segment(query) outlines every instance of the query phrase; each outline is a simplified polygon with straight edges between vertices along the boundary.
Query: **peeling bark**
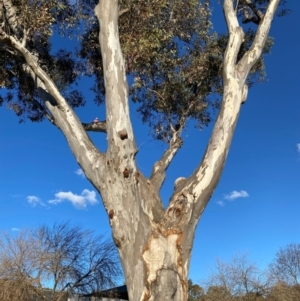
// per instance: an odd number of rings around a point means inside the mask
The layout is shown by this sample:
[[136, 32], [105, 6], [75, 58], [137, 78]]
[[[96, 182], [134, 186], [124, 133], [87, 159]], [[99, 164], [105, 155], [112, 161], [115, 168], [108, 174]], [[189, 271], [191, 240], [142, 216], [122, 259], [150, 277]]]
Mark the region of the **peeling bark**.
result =
[[[169, 147], [159, 161], [154, 165], [151, 179], [147, 179], [137, 169], [134, 156], [136, 151], [135, 142], [129, 115], [127, 86], [124, 63], [118, 37], [118, 2], [110, 0], [102, 0], [95, 9], [101, 28], [99, 36], [104, 66], [106, 97], [108, 149], [106, 156], [106, 180], [101, 190], [104, 203], [108, 212], [115, 242], [118, 247], [123, 266], [130, 298], [132, 300], [187, 300], [187, 279], [191, 253], [196, 225], [218, 182], [223, 169], [238, 117], [241, 105], [246, 100], [247, 94], [246, 77], [250, 69], [260, 56], [261, 52], [244, 55], [255, 59], [250, 62], [248, 58], [246, 63], [237, 62], [237, 57], [244, 35], [234, 11], [232, 1], [228, 0], [223, 3], [230, 36], [225, 55], [223, 75], [224, 83], [224, 93], [222, 105], [207, 149], [202, 161], [192, 175], [186, 179], [176, 181], [175, 190], [168, 207], [164, 210], [159, 195], [160, 188], [165, 178], [165, 172], [181, 145], [180, 134], [175, 132]], [[274, 14], [277, 1], [271, 1], [271, 9], [260, 23], [258, 40], [252, 49], [261, 48], [262, 38], [267, 36], [270, 24], [268, 16]]]
[[[180, 131], [173, 131], [173, 137], [168, 148], [159, 161], [155, 163], [151, 177], [147, 179], [137, 168], [135, 158], [137, 150], [129, 113], [128, 94], [128, 86], [125, 71], [125, 66], [119, 41], [118, 18], [123, 12], [119, 12], [117, 0], [101, 0], [94, 10], [100, 24], [99, 42], [101, 47], [106, 93], [106, 122], [93, 122], [83, 125], [61, 94], [47, 72], [41, 68], [27, 48], [13, 35], [9, 35], [0, 28], [0, 40], [4, 41], [21, 54], [28, 64], [25, 68], [35, 81], [49, 119], [63, 132], [76, 159], [90, 181], [99, 192], [108, 215], [114, 240], [119, 251], [128, 289], [130, 300], [150, 301], [181, 301], [187, 299], [188, 283], [187, 279], [195, 229], [200, 218], [220, 178], [226, 159], [242, 103], [246, 101], [248, 88], [245, 82], [250, 70], [260, 57], [262, 49], [266, 41], [272, 20], [279, 0], [270, 0], [267, 11], [260, 21], [257, 33], [252, 46], [238, 63], [237, 58], [244, 34], [237, 19], [232, 0], [224, 0], [224, 11], [229, 33], [229, 40], [224, 58], [223, 78], [224, 88], [222, 105], [208, 146], [201, 162], [190, 177], [177, 179], [168, 207], [164, 209], [159, 193], [160, 188], [164, 181], [166, 170], [181, 146]], [[106, 153], [101, 153], [93, 144], [85, 132], [90, 130], [107, 133], [108, 148]], [[9, 0], [0, 1], [0, 11], [4, 9], [2, 3], [11, 16], [11, 27], [18, 30], [14, 12], [9, 10]]]

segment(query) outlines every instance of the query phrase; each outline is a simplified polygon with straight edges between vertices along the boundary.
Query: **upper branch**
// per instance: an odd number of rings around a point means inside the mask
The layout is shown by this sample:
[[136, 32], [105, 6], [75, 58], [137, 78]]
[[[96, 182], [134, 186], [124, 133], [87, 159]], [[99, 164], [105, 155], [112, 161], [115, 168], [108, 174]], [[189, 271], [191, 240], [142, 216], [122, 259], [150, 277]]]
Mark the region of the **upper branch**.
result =
[[241, 79], [244, 80], [253, 66], [258, 60], [260, 57], [268, 36], [273, 18], [274, 18], [275, 12], [279, 4], [280, 0], [271, 0], [263, 17], [259, 25], [253, 42], [250, 49], [246, 52], [239, 62], [237, 66], [241, 76]]
[[204, 155], [202, 161], [191, 176], [183, 181], [177, 181], [175, 187], [175, 191], [172, 197], [168, 208], [166, 212], [171, 212], [173, 208], [177, 208], [178, 204], [178, 200], [184, 199], [186, 204], [193, 205], [193, 225], [195, 226], [197, 221], [208, 202], [221, 176], [233, 135], [242, 102], [246, 96], [245, 81], [241, 80], [236, 69], [237, 56], [239, 52], [244, 36], [243, 30], [239, 25], [235, 10], [234, 9], [232, 0], [224, 0], [224, 11], [229, 33], [229, 39], [224, 56], [223, 73], [223, 101], [211, 137]]
[[5, 9], [5, 15], [9, 26], [15, 35], [18, 35], [21, 31], [20, 25], [19, 22], [17, 15], [15, 6], [13, 5], [11, 0], [3, 0], [3, 5]]
[[[169, 120], [169, 124], [171, 129], [173, 133], [172, 138], [169, 143], [169, 147], [164, 153], [160, 160], [155, 163], [153, 168], [152, 173], [150, 178], [154, 186], [159, 191], [166, 177], [166, 171], [178, 151], [181, 147], [183, 143], [181, 136], [182, 129], [183, 129], [186, 123], [187, 117], [192, 109], [196, 102], [192, 102], [188, 107], [185, 112], [183, 112], [179, 121], [179, 128], [174, 128], [172, 124], [170, 117]], [[155, 92], [157, 91], [152, 91]]]
[[159, 161], [157, 161], [154, 165], [151, 176], [150, 178], [155, 188], [159, 191], [166, 177], [166, 171], [177, 152], [182, 145], [182, 139], [179, 135], [179, 132], [173, 132], [173, 136], [170, 142], [169, 147], [165, 152]]
[[27, 49], [24, 45], [12, 36], [5, 33], [0, 27], [0, 40], [7, 42], [13, 48], [19, 52], [25, 59], [27, 63], [30, 68], [38, 78], [42, 81], [46, 88], [48, 93], [55, 99], [57, 105], [61, 107], [61, 109], [67, 110], [70, 108], [67, 103], [58, 90], [56, 86], [50, 77], [39, 65], [37, 61], [33, 55]]
[[253, 23], [255, 23], [259, 22], [258, 23], [262, 20], [264, 16], [263, 14], [256, 6], [251, 0], [244, 0], [248, 7], [252, 10], [255, 15], [257, 19], [255, 20], [251, 20], [255, 22]]
[[124, 14], [130, 10], [127, 8], [124, 9], [120, 11], [119, 12], [119, 17], [123, 15]]
[[233, 33], [236, 27], [239, 27], [239, 23], [236, 14], [236, 12], [233, 6], [233, 1], [231, 0], [224, 0], [223, 9], [226, 22], [229, 33]]
[[223, 75], [229, 75], [235, 72], [234, 68], [236, 63], [237, 58], [244, 35], [243, 29], [239, 25], [238, 18], [237, 20], [236, 12], [234, 9], [232, 0], [225, 0], [224, 3], [223, 8], [227, 26], [229, 34], [229, 38], [228, 42], [224, 56]]
[[242, 21], [244, 24], [251, 22], [258, 25], [262, 19], [264, 15], [263, 14], [256, 6], [255, 3], [252, 2], [252, 0], [243, 0], [242, 5], [242, 9], [244, 13], [244, 17]]
[[[233, 0], [224, 0], [224, 11], [229, 33], [229, 39], [224, 56], [223, 75], [223, 84], [224, 88], [222, 105], [207, 148], [201, 163], [190, 177], [184, 181], [182, 185], [178, 185], [172, 198], [169, 207], [172, 208], [181, 194], [192, 196], [192, 201], [195, 205], [194, 216], [196, 221], [204, 209], [212, 194], [221, 176], [236, 125], [241, 105], [241, 103], [245, 100], [247, 92], [246, 79], [251, 67], [261, 55], [261, 51], [265, 44], [273, 15], [280, 0], [271, 0], [266, 13], [260, 25], [252, 47], [244, 56], [237, 66], [237, 55], [240, 49], [244, 36], [243, 30], [239, 25], [235, 10], [233, 9]], [[241, 69], [244, 73], [241, 77]]]
[[[128, 86], [126, 76], [126, 70], [120, 44], [118, 28], [118, 20], [119, 12], [117, 0], [101, 0], [95, 8], [95, 12], [100, 24], [100, 29], [99, 38], [103, 63], [105, 86], [106, 119], [108, 142], [108, 153], [112, 156], [122, 156], [130, 154], [131, 162], [125, 163], [133, 166], [130, 168], [135, 168], [132, 160], [136, 151], [135, 141], [129, 113], [128, 92]], [[124, 154], [119, 153], [121, 148], [123, 150]]]
[[[92, 143], [77, 116], [61, 94], [49, 75], [43, 70], [30, 52], [24, 47], [22, 43], [17, 40], [13, 37], [8, 35], [0, 28], [0, 40], [3, 40], [20, 53], [25, 59], [28, 65], [25, 68], [35, 82], [39, 94], [52, 116], [52, 122], [61, 129], [65, 136], [71, 149], [80, 165], [85, 172], [87, 177], [93, 182], [95, 177], [93, 175], [95, 166], [100, 168], [103, 164], [104, 160], [101, 155], [101, 154]], [[104, 172], [98, 174], [104, 177]]]

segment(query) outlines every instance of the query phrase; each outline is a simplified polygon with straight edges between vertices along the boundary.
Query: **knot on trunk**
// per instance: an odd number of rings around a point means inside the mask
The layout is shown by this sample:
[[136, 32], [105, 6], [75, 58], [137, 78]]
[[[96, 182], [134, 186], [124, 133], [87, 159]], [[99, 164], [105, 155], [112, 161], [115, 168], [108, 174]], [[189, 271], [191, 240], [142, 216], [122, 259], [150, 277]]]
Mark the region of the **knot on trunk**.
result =
[[128, 135], [126, 130], [124, 129], [118, 132], [118, 136], [119, 136], [121, 140], [124, 140], [128, 138]]
[[123, 174], [124, 178], [130, 178], [128, 177], [132, 174], [133, 170], [132, 168], [126, 167], [125, 168], [123, 171]]
[[166, 212], [169, 219], [175, 220], [181, 217], [182, 215], [186, 210], [185, 211], [188, 201], [186, 195], [183, 193], [181, 193], [173, 203], [173, 204], [170, 205]]
[[113, 219], [114, 215], [114, 210], [110, 210], [108, 214], [110, 219]]

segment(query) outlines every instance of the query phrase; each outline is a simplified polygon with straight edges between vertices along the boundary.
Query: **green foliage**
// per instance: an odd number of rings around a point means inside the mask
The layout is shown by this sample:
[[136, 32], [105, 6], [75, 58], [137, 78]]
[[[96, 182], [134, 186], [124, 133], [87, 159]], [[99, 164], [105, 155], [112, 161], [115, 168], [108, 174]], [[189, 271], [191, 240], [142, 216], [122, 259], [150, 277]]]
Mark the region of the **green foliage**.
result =
[[[126, 11], [119, 18], [120, 39], [128, 73], [133, 82], [130, 91], [133, 101], [138, 104], [138, 110], [144, 122], [149, 124], [153, 135], [156, 139], [168, 141], [172, 134], [172, 130], [181, 130], [190, 118], [196, 120], [198, 128], [202, 128], [212, 120], [212, 112], [218, 107], [222, 92], [222, 65], [224, 52], [228, 41], [228, 36], [224, 34], [219, 35], [212, 31], [210, 2], [190, 0], [184, 1], [153, 1], [121, 0], [120, 5], [120, 11]], [[87, 72], [91, 74], [96, 72], [97, 80], [94, 87], [97, 103], [103, 103], [105, 94], [104, 83], [102, 75], [101, 55], [98, 40], [98, 24], [93, 24], [92, 28], [88, 30], [82, 42], [81, 56], [88, 60]], [[266, 72], [262, 58], [253, 68], [248, 79], [248, 85], [252, 86], [255, 82], [263, 80]], [[248, 50], [255, 35], [255, 29], [249, 28], [246, 32], [245, 40], [242, 46], [239, 57]], [[264, 50], [264, 54], [269, 53], [272, 42], [270, 38]]]
[[[215, 42], [215, 36], [210, 34], [210, 13], [208, 2], [202, 4], [197, 1], [175, 1], [173, 6], [171, 2], [160, 10], [160, 14], [150, 14], [150, 18], [147, 33], [150, 39], [146, 42], [139, 43], [140, 35], [136, 36], [137, 49], [124, 51], [130, 68], [133, 70], [134, 82], [131, 90], [134, 101], [140, 104], [139, 109], [144, 122], [148, 122], [152, 128], [154, 136], [159, 139], [169, 141], [172, 128], [183, 128], [188, 118], [196, 119], [200, 128], [210, 123], [209, 101], [208, 96], [221, 91], [221, 83], [220, 79], [221, 71], [221, 54]], [[148, 49], [152, 50], [149, 57]]]
[[199, 301], [203, 300], [204, 292], [203, 288], [198, 285], [193, 283], [191, 279], [189, 279], [188, 282], [188, 301]]
[[[264, 15], [265, 13], [270, 0], [237, 0], [239, 1], [234, 1], [235, 3], [234, 4], [236, 8], [237, 14], [238, 17], [242, 18], [242, 21], [244, 24], [251, 23], [251, 22], [257, 24], [259, 23], [261, 19], [261, 15]], [[277, 16], [281, 17], [287, 15], [290, 11], [290, 10], [286, 8], [287, 0], [281, 0], [279, 4], [279, 9], [277, 13]]]
[[[190, 119], [195, 120], [198, 127], [203, 128], [211, 121], [214, 110], [218, 108], [222, 93], [222, 73], [223, 57], [228, 39], [227, 34], [218, 34], [212, 31], [210, 0], [162, 0], [156, 1], [120, 0], [119, 33], [129, 81], [133, 83], [129, 89], [133, 101], [138, 104], [138, 110], [144, 122], [149, 124], [154, 138], [169, 141], [173, 131], [181, 131]], [[100, 48], [98, 39], [99, 25], [93, 14], [93, 10], [98, 1], [94, 0], [78, 0], [75, 5], [66, 0], [13, 0], [15, 21], [12, 25], [5, 14], [6, 8], [2, 8], [6, 34], [12, 34], [21, 41], [25, 39], [27, 48], [32, 53], [36, 53], [36, 59], [53, 80], [72, 107], [79, 107], [85, 104], [83, 96], [75, 86], [80, 75], [93, 76], [94, 81], [95, 103], [102, 104], [105, 98], [105, 92]], [[0, 86], [6, 88], [7, 94], [0, 98], [0, 104], [4, 103], [18, 115], [22, 121], [28, 118], [32, 121], [41, 121], [47, 112], [35, 88], [36, 84], [24, 70], [26, 65], [24, 58], [15, 51], [9, 41], [1, 40], [0, 45]], [[249, 7], [246, 0], [236, 2], [238, 16], [244, 21], [246, 35], [240, 52], [239, 58], [250, 48], [256, 32], [255, 17], [258, 8], [263, 14], [268, 0], [252, 0], [254, 7]], [[68, 38], [77, 37], [79, 41], [79, 48], [71, 52], [61, 49], [54, 51], [51, 43], [59, 34]], [[264, 79], [265, 73], [263, 57], [252, 69], [248, 79], [248, 86]], [[269, 53], [273, 42], [270, 38], [264, 49], [263, 54]], [[281, 15], [285, 14], [287, 10], [281, 10]]]
[[[70, 5], [68, 0], [50, 0], [45, 1], [31, 0], [16, 0], [12, 2], [10, 10], [14, 12], [12, 15], [13, 25], [10, 24], [10, 19], [7, 15], [8, 9], [2, 8], [3, 14], [4, 30], [7, 35], [11, 35], [18, 40], [26, 43], [26, 48], [33, 54], [40, 65], [51, 77], [62, 93], [73, 107], [81, 106], [85, 104], [83, 97], [79, 91], [73, 91], [72, 89], [78, 77], [76, 62], [72, 53], [62, 49], [53, 52], [51, 43], [51, 39], [55, 33], [71, 37], [73, 32], [79, 25], [81, 21], [88, 18], [88, 14], [82, 10], [78, 10], [75, 6]], [[25, 60], [12, 46], [10, 40], [0, 40], [0, 86], [8, 91], [5, 96], [2, 96], [0, 103], [5, 102], [8, 108], [12, 109], [20, 119], [21, 122], [28, 118], [32, 121], [41, 121], [47, 112], [42, 102], [36, 89], [36, 84], [32, 78], [25, 69], [28, 68]]]

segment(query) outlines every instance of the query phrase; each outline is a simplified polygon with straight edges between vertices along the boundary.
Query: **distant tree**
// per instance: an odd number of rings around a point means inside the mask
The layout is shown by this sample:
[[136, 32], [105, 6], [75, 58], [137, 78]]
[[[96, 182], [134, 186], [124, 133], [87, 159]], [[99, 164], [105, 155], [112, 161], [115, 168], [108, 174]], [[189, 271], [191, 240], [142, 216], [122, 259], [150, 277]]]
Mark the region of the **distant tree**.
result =
[[284, 282], [290, 285], [295, 285], [300, 284], [300, 244], [293, 244], [286, 245], [286, 247], [282, 248], [276, 253], [274, 261], [270, 265], [270, 276], [276, 280], [274, 281], [280, 282]]
[[266, 299], [265, 297], [258, 292], [249, 292], [242, 296], [236, 298], [235, 300], [238, 301], [265, 301]]
[[266, 298], [265, 297], [265, 301], [293, 301], [300, 300], [300, 286], [298, 285], [291, 286], [283, 282], [279, 282], [275, 284], [274, 284], [270, 292]]
[[15, 301], [20, 300], [29, 301], [33, 300], [37, 296], [41, 297], [40, 292], [40, 286], [35, 276], [36, 273], [39, 268], [39, 263], [34, 260], [33, 256], [36, 246], [30, 238], [29, 232], [21, 231], [16, 237], [12, 237], [5, 233], [1, 233], [0, 246], [0, 300], [7, 301]]
[[198, 284], [194, 284], [190, 278], [188, 281], [188, 301], [202, 301], [204, 296], [204, 289], [200, 286]]
[[232, 301], [233, 299], [233, 297], [229, 291], [223, 286], [210, 286], [206, 292], [204, 300], [207, 301], [221, 301], [219, 300], [226, 301]]
[[[0, 0], [0, 85], [6, 93], [0, 97], [0, 104], [4, 103], [19, 116], [22, 121], [28, 118], [33, 121], [40, 121], [46, 118], [64, 134], [73, 154], [90, 182], [99, 192], [108, 215], [114, 239], [120, 255], [130, 298], [134, 300], [165, 300], [182, 301], [188, 298], [188, 271], [196, 226], [221, 176], [241, 108], [248, 95], [248, 88], [260, 79], [264, 72], [262, 55], [269, 52], [273, 41], [267, 37], [278, 6], [285, 0], [222, 0], [228, 35], [218, 35], [212, 31], [210, 1], [189, 0], [183, 1], [99, 0]], [[195, 171], [186, 178], [177, 178], [166, 209], [159, 194], [166, 177], [166, 171], [176, 154], [183, 145], [182, 132], [192, 118], [200, 129], [211, 121], [211, 112], [217, 108], [219, 112], [212, 135], [202, 160], [200, 154]], [[154, 137], [167, 143], [167, 149], [153, 166], [152, 174], [147, 178], [138, 168], [136, 161], [137, 148], [129, 111], [129, 92], [138, 105], [143, 121], [148, 123]], [[106, 120], [84, 123], [80, 121], [74, 109], [85, 104], [85, 98], [76, 87], [76, 81], [81, 74], [92, 76], [97, 103], [104, 103], [106, 108]], [[74, 52], [50, 47], [59, 33], [68, 37], [79, 36], [80, 46]], [[97, 150], [86, 131], [96, 131], [105, 133], [108, 149], [104, 152]], [[127, 74], [135, 80], [129, 91]], [[284, 14], [285, 10], [279, 10], [279, 14]]]
[[224, 287], [227, 290], [238, 300], [258, 300], [267, 294], [269, 287], [269, 281], [268, 277], [264, 273], [260, 271], [256, 264], [250, 261], [247, 254], [238, 254], [228, 262], [223, 262], [218, 259], [216, 263], [216, 269], [205, 281], [207, 289], [212, 286]]
[[22, 231], [14, 237], [2, 232], [0, 243], [0, 300], [32, 300], [31, 297], [37, 297], [42, 300], [46, 300], [46, 293], [48, 301], [59, 301], [67, 295], [71, 293], [81, 294], [96, 291], [113, 286], [119, 278], [121, 274], [117, 253], [114, 244], [100, 236], [96, 236], [90, 231], [84, 230], [78, 226], [72, 226], [68, 223], [57, 223], [52, 227], [46, 226], [41, 226], [31, 231]]

